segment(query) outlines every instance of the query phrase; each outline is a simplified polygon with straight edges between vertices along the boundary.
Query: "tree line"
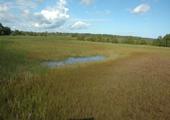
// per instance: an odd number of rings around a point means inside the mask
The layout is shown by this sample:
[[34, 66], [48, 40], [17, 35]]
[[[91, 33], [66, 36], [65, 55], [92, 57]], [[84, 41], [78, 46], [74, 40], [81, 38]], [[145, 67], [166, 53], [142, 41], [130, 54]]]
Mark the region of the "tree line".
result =
[[95, 35], [87, 36], [84, 34], [80, 34], [74, 33], [76, 34], [72, 34], [72, 37], [77, 37], [77, 40], [86, 41], [98, 42], [109, 43], [118, 43], [129, 44], [144, 45], [151, 45], [153, 41], [145, 38], [138, 37], [134, 37], [130, 36], [122, 38], [121, 36], [117, 36], [115, 35], [109, 36]]
[[0, 36], [6, 35], [10, 35], [14, 36], [18, 35], [31, 36], [68, 36], [77, 37], [77, 40], [88, 41], [96, 42], [111, 43], [119, 43], [128, 44], [145, 45], [162, 46], [166, 47], [170, 47], [170, 34], [166, 34], [164, 37], [160, 36], [158, 36], [158, 38], [154, 40], [152, 39], [138, 37], [126, 36], [106, 35], [108, 34], [92, 34], [88, 33], [84, 34], [72, 33], [61, 33], [57, 32], [47, 33], [47, 31], [45, 32], [34, 32], [30, 31], [30, 32], [27, 31], [11, 30], [10, 27], [4, 27], [1, 22], [0, 25]]
[[5, 27], [1, 24], [3, 23], [0, 23], [0, 36], [8, 35], [15, 36], [21, 35], [24, 36], [69, 36], [72, 34], [70, 33], [62, 33], [56, 32], [48, 33], [47, 31], [45, 32], [40, 32], [26, 31], [15, 30], [11, 30], [10, 27]]
[[153, 41], [153, 45], [155, 46], [159, 46], [170, 47], [170, 34], [166, 34], [164, 37], [160, 36], [159, 35], [157, 39]]
[[11, 33], [11, 29], [8, 27], [4, 27], [0, 22], [0, 35], [10, 35]]

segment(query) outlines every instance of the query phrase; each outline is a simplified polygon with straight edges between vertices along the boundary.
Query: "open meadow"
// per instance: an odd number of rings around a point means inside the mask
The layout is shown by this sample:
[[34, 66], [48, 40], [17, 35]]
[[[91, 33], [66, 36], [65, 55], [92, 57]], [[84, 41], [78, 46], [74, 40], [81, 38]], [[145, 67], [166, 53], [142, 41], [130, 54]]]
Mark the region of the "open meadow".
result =
[[[24, 36], [1, 36], [0, 39], [0, 119], [4, 120], [9, 119], [33, 119], [37, 120], [41, 119], [48, 120], [54, 119], [58, 120], [93, 118], [96, 120], [122, 120], [130, 119], [151, 120], [170, 119], [170, 48], [166, 47], [156, 47], [148, 45], [138, 45], [118, 44], [83, 41], [79, 41], [74, 37], [56, 37]], [[98, 56], [107, 56], [104, 60], [97, 62], [77, 63], [73, 65], [67, 65], [60, 68], [42, 66], [41, 62], [48, 61], [60, 61], [65, 60], [69, 57], [81, 57]]]

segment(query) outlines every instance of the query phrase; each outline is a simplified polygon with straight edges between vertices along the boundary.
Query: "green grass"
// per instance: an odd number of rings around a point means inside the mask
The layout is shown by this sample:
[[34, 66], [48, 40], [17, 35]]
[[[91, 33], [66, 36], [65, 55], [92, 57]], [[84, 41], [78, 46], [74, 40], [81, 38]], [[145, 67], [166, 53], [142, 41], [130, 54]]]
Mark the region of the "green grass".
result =
[[[12, 36], [4, 36], [0, 38], [0, 119], [52, 119], [89, 118], [93, 117], [98, 120], [111, 119], [154, 119], [170, 119], [170, 56], [170, 48], [164, 47], [157, 47], [141, 45], [128, 45], [120, 44], [102, 43], [82, 41], [78, 41], [74, 38], [70, 37], [40, 37]], [[96, 55], [103, 55], [108, 56], [105, 60], [98, 62], [80, 64], [76, 64], [72, 66], [66, 66], [59, 69], [41, 66], [41, 62], [46, 61], [58, 61], [67, 59], [69, 57], [81, 57], [94, 56]]]

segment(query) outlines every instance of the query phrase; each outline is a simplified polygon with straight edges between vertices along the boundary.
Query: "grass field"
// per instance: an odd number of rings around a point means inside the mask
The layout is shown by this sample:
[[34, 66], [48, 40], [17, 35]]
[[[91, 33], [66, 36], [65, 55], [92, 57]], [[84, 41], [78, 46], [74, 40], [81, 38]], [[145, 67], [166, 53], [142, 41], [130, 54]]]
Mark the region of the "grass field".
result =
[[[170, 48], [164, 47], [157, 47], [141, 45], [132, 45], [79, 41], [72, 37], [39, 37], [17, 36], [1, 36], [0, 39], [0, 119], [36, 119], [34, 120], [44, 119], [48, 120], [55, 119], [59, 119], [63, 120], [72, 119], [95, 118], [95, 120], [109, 120], [138, 119], [145, 120], [170, 119]], [[67, 59], [69, 57], [83, 57], [94, 56], [96, 55], [103, 55], [108, 57], [104, 60], [98, 62], [75, 64], [71, 66], [65, 66], [59, 69], [41, 66], [42, 61], [58, 61]]]

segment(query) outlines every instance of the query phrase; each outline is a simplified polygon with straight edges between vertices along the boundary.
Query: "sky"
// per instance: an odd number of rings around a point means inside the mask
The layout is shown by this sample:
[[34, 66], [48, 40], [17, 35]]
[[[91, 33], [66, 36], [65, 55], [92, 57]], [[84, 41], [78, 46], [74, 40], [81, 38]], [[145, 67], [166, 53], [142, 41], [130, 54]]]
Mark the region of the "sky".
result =
[[0, 21], [4, 26], [8, 26], [13, 30], [29, 31], [40, 32], [52, 32], [75, 33], [80, 33], [103, 34], [119, 35], [128, 36], [134, 36], [152, 38], [156, 38], [161, 35], [164, 36], [170, 33], [170, 0], [0, 0]]

